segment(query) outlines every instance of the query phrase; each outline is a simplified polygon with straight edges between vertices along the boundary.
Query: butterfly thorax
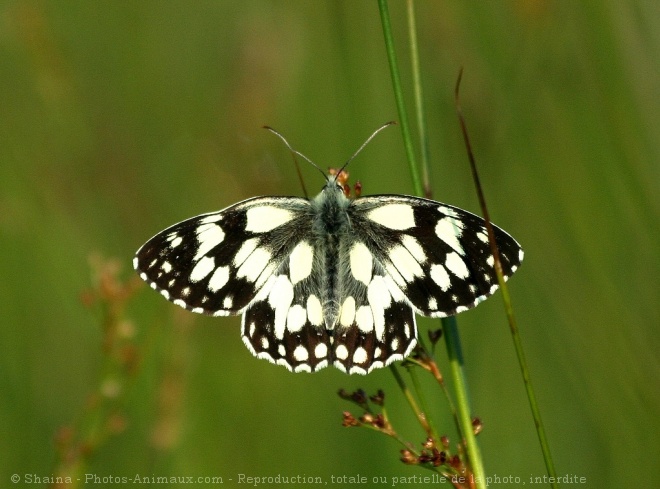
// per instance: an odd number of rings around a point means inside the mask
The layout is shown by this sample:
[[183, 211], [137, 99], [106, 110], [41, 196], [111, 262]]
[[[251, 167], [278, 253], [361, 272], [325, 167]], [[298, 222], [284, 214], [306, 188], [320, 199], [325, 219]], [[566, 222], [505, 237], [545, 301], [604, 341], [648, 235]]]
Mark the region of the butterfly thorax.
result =
[[339, 318], [341, 301], [342, 289], [340, 282], [340, 271], [338, 258], [342, 252], [342, 244], [347, 242], [347, 238], [352, 229], [347, 210], [351, 202], [344, 194], [342, 188], [333, 181], [329, 181], [318, 196], [311, 201], [313, 214], [313, 233], [315, 241], [315, 249], [320, 251], [315, 260], [314, 268], [321, 286], [321, 301], [323, 308], [324, 322], [328, 330], [333, 330]]

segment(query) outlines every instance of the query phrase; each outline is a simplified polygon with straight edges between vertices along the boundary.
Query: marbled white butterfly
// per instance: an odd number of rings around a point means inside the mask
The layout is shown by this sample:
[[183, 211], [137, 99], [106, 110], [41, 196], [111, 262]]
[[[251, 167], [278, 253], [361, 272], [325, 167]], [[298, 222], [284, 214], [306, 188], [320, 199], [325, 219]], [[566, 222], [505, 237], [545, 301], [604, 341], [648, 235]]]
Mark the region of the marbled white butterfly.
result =
[[[415, 314], [441, 318], [470, 309], [495, 292], [498, 285], [484, 221], [467, 211], [431, 200], [403, 195], [379, 195], [348, 199], [336, 176], [329, 176], [320, 194], [312, 200], [296, 197], [254, 197], [218, 211], [191, 218], [158, 233], [139, 249], [134, 259], [134, 267], [148, 284], [173, 303], [194, 312], [216, 316], [242, 314], [241, 336], [248, 349], [257, 357], [284, 366], [293, 372], [315, 372], [331, 364], [347, 373], [365, 374], [408, 356], [418, 341]], [[493, 226], [505, 278], [512, 276], [524, 257], [518, 243], [502, 229]]]

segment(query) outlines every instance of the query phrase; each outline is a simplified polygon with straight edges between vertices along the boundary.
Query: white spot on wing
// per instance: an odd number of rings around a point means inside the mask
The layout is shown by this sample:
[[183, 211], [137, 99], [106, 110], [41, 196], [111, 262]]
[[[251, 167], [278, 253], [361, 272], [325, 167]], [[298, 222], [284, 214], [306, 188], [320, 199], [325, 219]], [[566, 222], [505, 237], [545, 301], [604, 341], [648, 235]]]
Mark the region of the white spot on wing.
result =
[[247, 221], [245, 231], [256, 233], [262, 233], [267, 232], [288, 222], [293, 218], [292, 212], [286, 209], [269, 205], [260, 205], [249, 208], [246, 213]]
[[219, 226], [211, 223], [207, 224], [203, 224], [197, 228], [197, 238], [199, 245], [199, 247], [193, 261], [196, 261], [218, 245], [224, 240], [225, 234]]
[[409, 229], [415, 226], [414, 215], [413, 208], [408, 204], [394, 203], [396, 204], [386, 204], [375, 208], [367, 213], [367, 217], [373, 221], [387, 228], [395, 230], [404, 230]]
[[374, 323], [372, 311], [368, 305], [359, 307], [355, 316], [355, 321], [358, 327], [361, 331], [369, 333], [373, 331], [374, 327]]
[[267, 265], [271, 258], [271, 253], [263, 247], [259, 247], [252, 252], [239, 268], [237, 272], [237, 277], [241, 278], [245, 277], [248, 281], [254, 282], [258, 279], [264, 269]]
[[260, 288], [272, 275], [274, 272], [276, 268], [275, 264], [271, 263], [266, 266], [266, 267], [262, 272], [259, 277], [258, 279], [255, 283], [256, 288]]
[[346, 369], [344, 365], [338, 360], [335, 360], [334, 365], [336, 368], [345, 373], [346, 373]]
[[353, 297], [349, 295], [344, 302], [341, 307], [340, 324], [347, 327], [353, 324], [355, 317], [355, 301]]
[[283, 338], [286, 326], [287, 315], [294, 296], [293, 287], [287, 276], [281, 275], [276, 278], [272, 288], [268, 297], [268, 302], [275, 312], [274, 329], [275, 337], [279, 339]]
[[383, 337], [385, 326], [385, 310], [390, 307], [392, 298], [385, 282], [382, 276], [375, 276], [368, 287], [367, 296], [373, 313], [374, 327], [375, 334], [379, 338]]
[[405, 247], [415, 259], [418, 262], [423, 264], [427, 259], [427, 257], [422, 247], [417, 239], [412, 236], [408, 235], [403, 235], [402, 240], [401, 238], [402, 243]]
[[386, 271], [388, 276], [391, 277], [394, 282], [400, 287], [406, 287], [407, 285], [405, 280], [393, 264], [388, 261], [385, 266]]
[[290, 332], [294, 333], [300, 331], [305, 324], [307, 319], [306, 309], [299, 305], [293, 305], [289, 310], [287, 314], [287, 320], [286, 327]]
[[233, 305], [233, 297], [230, 295], [229, 295], [225, 297], [223, 301], [223, 305], [224, 309], [231, 309]]
[[335, 352], [335, 356], [339, 359], [341, 360], [345, 360], [348, 356], [348, 351], [345, 345], [341, 344], [342, 345], [338, 345]]
[[[274, 362], [278, 365], [284, 366], [286, 368], [290, 371], [292, 371], [292, 367], [289, 364], [285, 358], [279, 358]], [[262, 358], [270, 359], [270, 355], [269, 355], [265, 352], [261, 353], [266, 355]]]
[[414, 280], [414, 278], [423, 275], [423, 271], [421, 267], [406, 248], [400, 245], [396, 245], [389, 250], [388, 253], [390, 259], [405, 281], [410, 282]]
[[449, 253], [446, 258], [445, 265], [447, 269], [454, 273], [458, 277], [464, 279], [469, 276], [469, 271], [463, 259], [456, 253]]
[[464, 254], [464, 250], [460, 244], [458, 239], [462, 233], [461, 228], [457, 226], [460, 222], [449, 217], [446, 217], [439, 220], [435, 228], [435, 232], [438, 237], [439, 238], [446, 243], [454, 250], [461, 254]]
[[314, 353], [316, 358], [325, 358], [327, 355], [327, 346], [323, 343], [319, 343], [315, 348]]
[[170, 246], [171, 248], [175, 248], [179, 246], [182, 243], [183, 239], [179, 236], [177, 236], [171, 241]]
[[350, 251], [350, 267], [353, 277], [357, 280], [363, 282], [366, 286], [370, 283], [372, 274], [373, 258], [371, 253], [364, 243], [357, 241], [352, 247]]
[[168, 273], [172, 270], [172, 266], [168, 261], [164, 261], [161, 265], [161, 269], [167, 274]]
[[[433, 280], [443, 291], [447, 291], [451, 286], [451, 281], [447, 271], [443, 265], [435, 264], [430, 267], [430, 275]], [[435, 307], [432, 308], [434, 309], [437, 307], [437, 302]]]
[[384, 275], [384, 279], [389, 291], [392, 296], [392, 299], [396, 302], [408, 302], [406, 297], [401, 290], [401, 289], [395, 282], [390, 275]]
[[442, 205], [441, 204], [438, 208], [438, 212], [439, 211], [447, 216], [456, 218], [458, 215], [455, 210], [449, 207]]
[[309, 276], [312, 270], [314, 254], [313, 248], [305, 241], [301, 241], [293, 250], [290, 256], [290, 277], [293, 284], [295, 284]]
[[353, 356], [353, 362], [358, 364], [366, 362], [368, 357], [367, 351], [362, 347], [361, 346], [357, 348], [356, 349]]
[[212, 214], [207, 216], [200, 220], [200, 223], [206, 224], [207, 223], [214, 223], [221, 220], [223, 218], [222, 214], [221, 214], [215, 213], [217, 214]]
[[318, 297], [312, 294], [308, 297], [306, 306], [307, 310], [307, 316], [309, 321], [311, 325], [316, 326], [320, 326], [323, 322], [322, 306]]
[[234, 266], [238, 267], [249, 257], [256, 248], [259, 242], [258, 238], [252, 238], [243, 242], [240, 249], [236, 254], [233, 261]]
[[192, 282], [197, 282], [203, 279], [211, 273], [215, 267], [215, 261], [213, 257], [205, 256], [199, 260], [191, 272], [189, 279]]
[[293, 354], [293, 358], [298, 361], [301, 362], [306, 361], [308, 358], [308, 352], [306, 348], [302, 345], [298, 345], [294, 350]]
[[223, 267], [218, 267], [214, 272], [209, 281], [208, 286], [209, 290], [214, 292], [222, 288], [228, 282], [229, 278], [229, 267], [225, 266]]

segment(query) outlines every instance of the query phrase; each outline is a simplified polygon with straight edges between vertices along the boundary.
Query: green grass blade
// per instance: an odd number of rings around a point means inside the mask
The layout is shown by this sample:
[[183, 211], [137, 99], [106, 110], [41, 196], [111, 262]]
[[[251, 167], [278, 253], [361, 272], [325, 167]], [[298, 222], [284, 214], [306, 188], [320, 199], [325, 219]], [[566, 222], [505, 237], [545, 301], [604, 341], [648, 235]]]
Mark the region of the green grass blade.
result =
[[[473, 431], [467, 392], [467, 381], [463, 373], [460, 339], [455, 318], [444, 318], [442, 322], [445, 333], [445, 340], [452, 373], [453, 384], [457, 401], [457, 405], [461, 430], [468, 454], [469, 462], [475, 478], [475, 487], [480, 488], [485, 488], [485, 474], [480, 451]], [[386, 0], [378, 0], [383, 30], [395, 97], [399, 116], [403, 138], [414, 188], [417, 195], [422, 195], [423, 191], [413, 148], [412, 138], [405, 108], [405, 104], [396, 55], [388, 8]], [[418, 62], [413, 69], [418, 71], [415, 77], [420, 80]], [[413, 13], [412, 8], [408, 13]], [[422, 141], [423, 146], [427, 141]]]

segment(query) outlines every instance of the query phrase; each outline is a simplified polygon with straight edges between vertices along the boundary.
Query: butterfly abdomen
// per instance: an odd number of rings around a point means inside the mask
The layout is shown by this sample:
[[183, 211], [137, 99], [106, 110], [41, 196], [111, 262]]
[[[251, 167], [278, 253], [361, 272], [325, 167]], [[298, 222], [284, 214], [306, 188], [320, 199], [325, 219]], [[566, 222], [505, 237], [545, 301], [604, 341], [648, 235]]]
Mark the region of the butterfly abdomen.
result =
[[333, 331], [339, 317], [341, 304], [340, 299], [341, 291], [339, 286], [340, 264], [341, 243], [345, 242], [351, 226], [346, 210], [351, 203], [344, 195], [342, 189], [333, 183], [329, 183], [323, 190], [312, 202], [314, 225], [313, 223], [314, 248], [318, 254], [314, 268], [318, 273], [325, 326], [327, 330]]

